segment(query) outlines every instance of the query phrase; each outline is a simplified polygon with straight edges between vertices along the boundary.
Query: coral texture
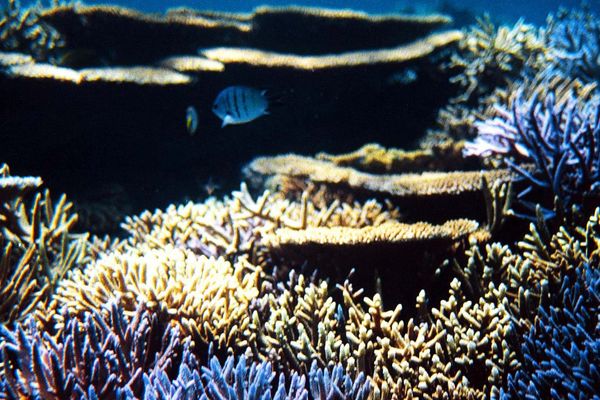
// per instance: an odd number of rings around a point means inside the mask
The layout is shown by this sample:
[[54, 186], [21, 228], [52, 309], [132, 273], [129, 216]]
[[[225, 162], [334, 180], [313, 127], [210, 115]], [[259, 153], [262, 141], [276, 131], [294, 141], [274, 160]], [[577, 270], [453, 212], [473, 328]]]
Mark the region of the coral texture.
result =
[[[598, 148], [600, 129], [600, 107], [595, 99], [585, 103], [578, 102], [576, 98], [570, 98], [563, 104], [558, 104], [554, 95], [550, 93], [545, 99], [532, 98], [526, 99], [519, 95], [514, 100], [511, 109], [497, 107], [497, 117], [477, 124], [478, 136], [474, 141], [465, 145], [465, 154], [484, 157], [491, 155], [504, 156], [504, 161], [525, 183], [525, 187], [518, 196], [519, 201], [532, 215], [535, 211], [536, 204], [541, 203], [545, 215], [549, 217], [554, 216], [555, 212], [552, 202], [556, 200], [557, 213], [570, 213], [572, 207], [583, 208], [598, 195], [600, 147]], [[542, 195], [536, 202], [527, 196], [535, 196], [537, 190]], [[533, 164], [532, 172], [521, 164]]]

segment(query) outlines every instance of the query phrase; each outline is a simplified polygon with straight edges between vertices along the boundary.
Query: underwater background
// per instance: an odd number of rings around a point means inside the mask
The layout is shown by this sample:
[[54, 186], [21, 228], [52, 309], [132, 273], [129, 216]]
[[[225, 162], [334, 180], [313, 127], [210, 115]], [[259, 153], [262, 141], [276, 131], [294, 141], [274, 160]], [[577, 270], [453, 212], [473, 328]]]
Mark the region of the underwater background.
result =
[[146, 1], [84, 2], [2, 0], [0, 19], [0, 400], [9, 399], [547, 399], [600, 399], [600, 59], [600, 3], [596, 1], [309, 1], [285, 2], [237, 1]]

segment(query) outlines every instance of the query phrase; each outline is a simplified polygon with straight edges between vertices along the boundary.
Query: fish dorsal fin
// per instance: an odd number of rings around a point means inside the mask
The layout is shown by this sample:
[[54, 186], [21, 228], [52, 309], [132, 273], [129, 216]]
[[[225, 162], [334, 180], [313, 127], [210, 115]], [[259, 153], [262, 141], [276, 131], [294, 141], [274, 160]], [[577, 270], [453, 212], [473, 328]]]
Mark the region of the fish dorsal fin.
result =
[[223, 118], [222, 126], [221, 127], [223, 128], [228, 125], [232, 124], [234, 120], [232, 116], [228, 114]]

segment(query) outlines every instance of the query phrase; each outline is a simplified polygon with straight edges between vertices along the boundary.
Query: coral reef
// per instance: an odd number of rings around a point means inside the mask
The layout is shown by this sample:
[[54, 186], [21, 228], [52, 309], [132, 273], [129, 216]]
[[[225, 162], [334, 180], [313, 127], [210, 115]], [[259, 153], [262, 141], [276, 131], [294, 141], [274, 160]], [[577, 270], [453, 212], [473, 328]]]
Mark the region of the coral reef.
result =
[[[483, 157], [488, 156], [502, 156], [504, 161], [525, 183], [523, 190], [517, 196], [517, 200], [532, 217], [539, 203], [545, 215], [550, 218], [557, 212], [562, 215], [571, 213], [572, 207], [581, 210], [588, 208], [587, 214], [591, 211], [588, 204], [597, 204], [593, 199], [597, 197], [598, 183], [598, 159], [600, 152], [598, 148], [598, 116], [600, 112], [598, 102], [594, 100], [584, 103], [572, 97], [562, 104], [558, 103], [554, 94], [550, 93], [546, 98], [539, 100], [536, 96], [525, 100], [520, 93], [515, 97], [511, 109], [496, 107], [497, 117], [476, 124], [479, 136], [472, 142], [465, 145], [465, 154]], [[527, 196], [535, 196], [535, 191], [542, 191], [541, 198], [533, 200]], [[521, 165], [526, 163], [534, 164], [533, 171], [528, 170]]]
[[114, 299], [128, 312], [132, 312], [140, 303], [153, 310], [166, 310], [170, 318], [180, 326], [183, 332], [194, 335], [205, 342], [214, 341], [220, 350], [233, 347], [238, 343], [249, 322], [247, 309], [251, 301], [259, 294], [261, 270], [242, 259], [233, 264], [221, 259], [215, 259], [199, 256], [188, 250], [165, 246], [159, 249], [151, 249], [142, 247], [132, 248], [126, 246], [121, 250], [116, 250], [100, 256], [98, 260], [88, 265], [85, 270], [76, 270], [60, 283], [55, 297], [60, 304], [65, 304], [70, 314], [81, 314], [86, 311], [96, 309]]
[[437, 144], [413, 151], [406, 151], [399, 149], [387, 149], [376, 143], [367, 144], [357, 150], [350, 153], [339, 155], [332, 155], [325, 153], [316, 154], [316, 159], [331, 162], [338, 166], [349, 167], [368, 173], [398, 173], [439, 170], [450, 168], [459, 168], [464, 159], [462, 156], [463, 142], [447, 141], [443, 143]]
[[463, 71], [453, 79], [464, 88], [461, 95], [457, 97], [456, 102], [466, 102], [472, 98], [491, 93], [496, 88], [506, 86], [510, 81], [523, 76], [533, 75], [542, 68], [546, 57], [547, 50], [543, 35], [537, 28], [519, 21], [512, 27], [502, 26], [497, 28], [491, 21], [488, 16], [478, 20], [478, 25], [469, 29], [459, 45], [460, 50], [452, 59], [449, 68], [455, 69], [459, 68]]
[[597, 16], [587, 10], [562, 10], [555, 15], [549, 16], [545, 34], [545, 40], [550, 51], [551, 68], [569, 77], [582, 79], [586, 82], [595, 82], [600, 76], [600, 65], [599, 61], [600, 53], [600, 25], [597, 21]]
[[597, 367], [600, 362], [600, 325], [597, 317], [600, 305], [600, 273], [597, 268], [586, 265], [566, 272], [562, 278], [562, 286], [549, 302], [539, 310], [539, 314], [530, 330], [523, 338], [520, 354], [521, 368], [509, 376], [506, 387], [500, 394], [501, 399], [523, 398], [527, 396], [582, 399], [587, 398], [597, 398], [600, 392], [600, 375]]
[[6, 8], [2, 10], [2, 15], [0, 19], [0, 50], [12, 52], [16, 51], [21, 52], [26, 52], [38, 61], [50, 61], [57, 54], [57, 50], [64, 46], [64, 41], [60, 34], [50, 25], [44, 22], [40, 17], [42, 10], [40, 5], [33, 5], [26, 8], [22, 7], [19, 0], [8, 0]]
[[22, 320], [42, 303], [48, 300], [50, 295], [68, 270], [85, 261], [86, 237], [78, 238], [70, 235], [69, 231], [76, 221], [76, 215], [72, 215], [70, 211], [72, 204], [67, 202], [64, 195], [54, 207], [48, 191], [36, 194], [30, 210], [26, 208], [25, 194], [41, 185], [41, 179], [33, 177], [18, 177], [10, 176], [9, 168], [4, 164], [0, 169], [0, 243], [2, 254], [0, 260], [0, 323], [12, 322]]
[[490, 181], [511, 179], [511, 174], [505, 170], [481, 171], [457, 171], [444, 173], [434, 172], [425, 172], [418, 174], [377, 175], [360, 172], [350, 168], [337, 166], [333, 163], [295, 155], [284, 155], [282, 156], [257, 158], [245, 168], [244, 173], [251, 182], [261, 183], [268, 179], [267, 187], [277, 187], [282, 177], [292, 177], [299, 180], [305, 179], [315, 183], [319, 183], [347, 188], [356, 191], [364, 191], [372, 193], [382, 193], [390, 197], [413, 197], [458, 196], [464, 193], [481, 191], [481, 182], [484, 177]]
[[184, 85], [189, 84], [194, 81], [191, 77], [166, 68], [146, 67], [122, 67], [100, 68], [88, 68], [79, 70], [42, 63], [30, 64], [24, 63], [7, 68], [4, 73], [12, 77], [39, 79], [55, 80], [77, 84], [100, 82], [107, 83], [115, 83], [119, 84], [130, 83], [141, 85]]
[[[308, 87], [319, 81], [318, 90], [343, 86], [348, 77], [366, 77], [371, 96], [388, 91], [381, 78], [419, 65], [418, 75], [433, 76], [448, 59], [447, 50], [459, 47], [446, 70], [459, 73], [453, 80], [460, 93], [438, 114], [442, 130], [432, 131], [415, 151], [370, 144], [348, 154], [284, 155], [256, 158], [243, 170], [248, 183], [224, 197], [176, 205], [125, 218], [122, 237], [93, 237], [72, 233], [78, 218], [64, 196], [55, 204], [37, 177], [13, 177], [3, 165], [0, 174], [0, 399], [34, 398], [213, 399], [345, 399], [368, 400], [431, 399], [596, 398], [600, 390], [599, 362], [600, 254], [600, 97], [597, 93], [597, 23], [586, 10], [559, 13], [542, 29], [524, 23], [496, 28], [487, 17], [465, 32], [432, 31], [448, 22], [443, 16], [415, 17], [367, 14], [298, 7], [263, 7], [245, 15], [177, 9], [162, 15], [150, 15], [115, 7], [59, 6], [36, 14], [35, 24], [51, 24], [73, 48], [92, 49], [107, 65], [61, 66], [39, 62], [30, 47], [0, 54], [4, 83], [56, 86], [58, 78], [75, 84], [62, 87], [111, 91], [118, 83], [139, 92], [189, 89], [199, 75], [208, 93], [230, 76], [282, 79], [311, 99]], [[143, 36], [157, 45], [143, 56], [131, 48]], [[283, 25], [298, 28], [278, 42], [270, 39]], [[332, 35], [316, 42], [311, 26]], [[10, 2], [10, 18], [28, 21]], [[418, 92], [414, 81], [395, 91]], [[100, 33], [113, 22], [114, 28], [100, 44]], [[320, 121], [317, 136], [329, 128]], [[369, 31], [384, 38], [375, 44]], [[94, 218], [81, 207], [85, 221]], [[344, 30], [350, 40], [338, 41]]]
[[309, 56], [277, 53], [254, 49], [242, 48], [219, 48], [201, 49], [200, 53], [209, 60], [217, 61], [226, 65], [233, 64], [247, 64], [256, 68], [288, 68], [308, 71], [367, 66], [376, 66], [382, 64], [400, 64], [408, 61], [421, 59], [431, 54], [437, 49], [446, 47], [462, 38], [462, 33], [457, 31], [448, 31], [431, 35], [424, 39], [418, 40], [410, 44], [386, 49], [357, 51], [331, 55], [313, 55]]
[[190, 343], [181, 338], [176, 328], [170, 327], [163, 319], [139, 306], [131, 318], [125, 316], [122, 309], [113, 304], [107, 307], [108, 314], [106, 319], [96, 312], [89, 313], [82, 319], [66, 317], [65, 327], [57, 339], [36, 328], [32, 321], [11, 331], [1, 327], [2, 342], [0, 358], [4, 364], [3, 376], [8, 388], [8, 398], [106, 398], [112, 396], [119, 398], [132, 398], [143, 393], [144, 387], [143, 375], [158, 370], [177, 370], [179, 356], [185, 360], [185, 354]]

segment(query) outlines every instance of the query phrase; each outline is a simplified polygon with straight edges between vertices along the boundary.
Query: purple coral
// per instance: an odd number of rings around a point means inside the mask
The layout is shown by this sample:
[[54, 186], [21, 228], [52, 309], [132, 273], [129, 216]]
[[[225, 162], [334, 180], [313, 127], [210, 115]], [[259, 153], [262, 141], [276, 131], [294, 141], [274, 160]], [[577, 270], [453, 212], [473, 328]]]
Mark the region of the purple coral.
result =
[[517, 93], [513, 100], [511, 110], [496, 105], [497, 114], [495, 118], [477, 123], [478, 137], [472, 142], [465, 145], [465, 155], [474, 155], [482, 157], [499, 156], [519, 176], [518, 180], [524, 183], [524, 188], [518, 195], [519, 202], [527, 211], [522, 216], [530, 218], [538, 203], [546, 218], [555, 216], [554, 201], [558, 207], [556, 211], [568, 214], [574, 206], [578, 208], [584, 206], [587, 199], [598, 197], [600, 185], [600, 108], [597, 99], [581, 104], [576, 97], [570, 97], [567, 101], [558, 103], [552, 93], [542, 101], [535, 96], [528, 100], [524, 99], [521, 93]]
[[600, 78], [600, 24], [597, 16], [585, 10], [576, 10], [570, 11], [562, 10], [555, 16], [550, 16], [546, 36], [550, 54], [552, 58], [550, 67], [555, 71], [560, 72], [566, 76], [575, 77], [588, 81], [593, 81]]
[[144, 390], [143, 373], [159, 369], [167, 371], [177, 367], [178, 354], [182, 351], [182, 342], [178, 330], [164, 323], [158, 315], [139, 307], [132, 319], [125, 317], [122, 309], [113, 304], [109, 307], [107, 320], [99, 312], [87, 313], [83, 319], [65, 315], [65, 327], [56, 339], [38, 329], [31, 317], [25, 325], [18, 325], [13, 332], [0, 324], [0, 362], [5, 363], [0, 379], [6, 388], [6, 398], [11, 399], [25, 398], [38, 399], [74, 399], [129, 398], [138, 397]]

